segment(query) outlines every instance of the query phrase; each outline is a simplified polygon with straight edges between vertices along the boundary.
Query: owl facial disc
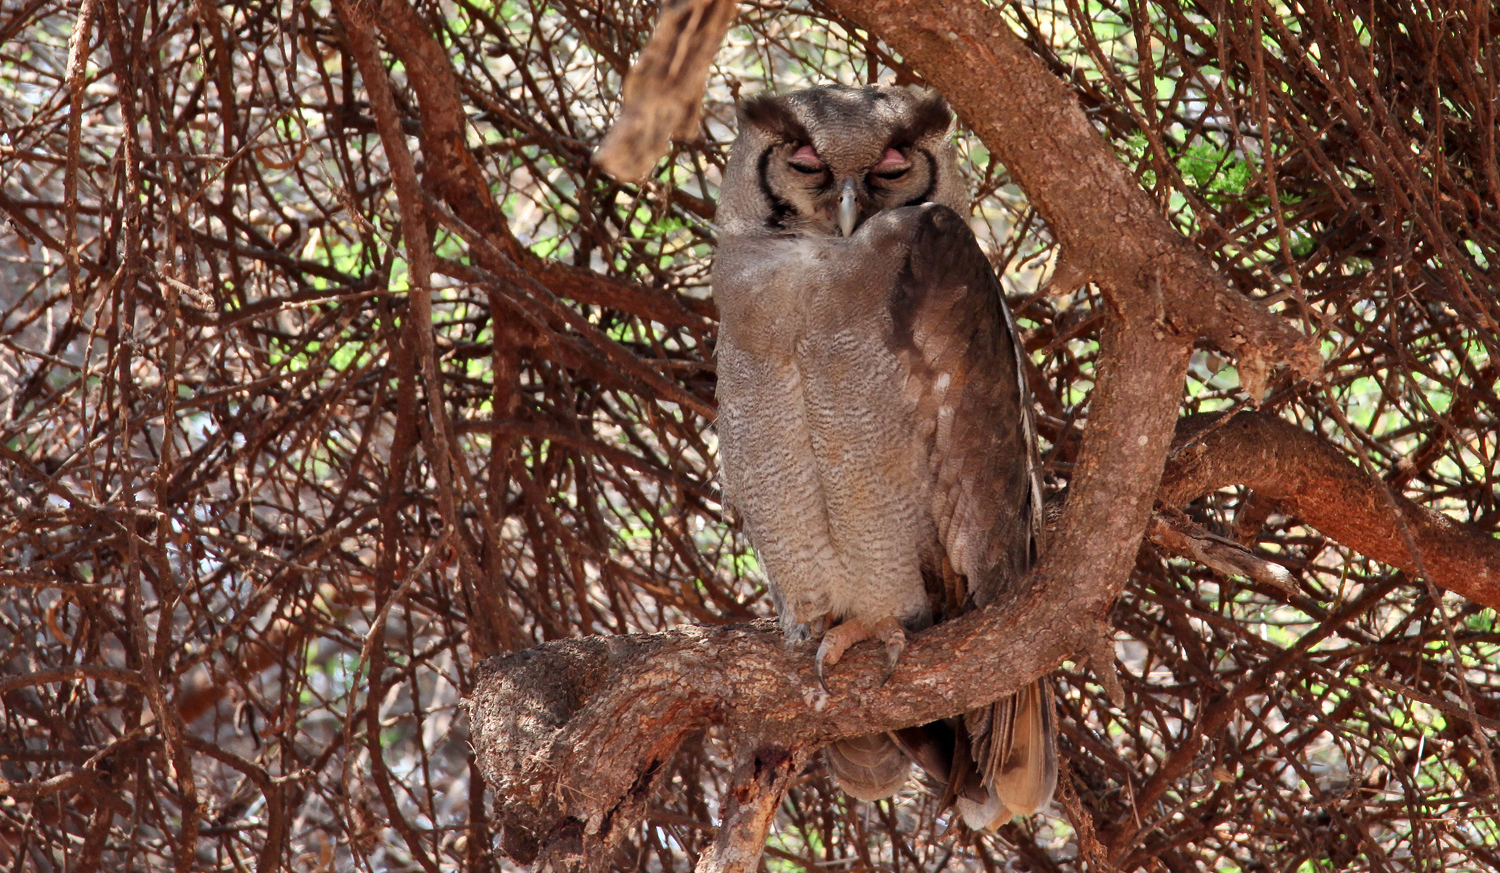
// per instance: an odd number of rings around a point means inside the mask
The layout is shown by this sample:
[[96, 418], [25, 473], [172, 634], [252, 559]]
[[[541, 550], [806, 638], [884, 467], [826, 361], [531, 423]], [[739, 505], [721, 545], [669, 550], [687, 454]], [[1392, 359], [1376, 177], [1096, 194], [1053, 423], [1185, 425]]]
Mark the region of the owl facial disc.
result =
[[829, 86], [782, 95], [760, 95], [746, 100], [740, 111], [741, 131], [726, 166], [717, 223], [731, 234], [753, 232], [772, 236], [849, 237], [867, 220], [884, 211], [936, 202], [965, 215], [971, 207], [951, 137], [952, 113], [938, 94], [902, 87], [845, 88]]

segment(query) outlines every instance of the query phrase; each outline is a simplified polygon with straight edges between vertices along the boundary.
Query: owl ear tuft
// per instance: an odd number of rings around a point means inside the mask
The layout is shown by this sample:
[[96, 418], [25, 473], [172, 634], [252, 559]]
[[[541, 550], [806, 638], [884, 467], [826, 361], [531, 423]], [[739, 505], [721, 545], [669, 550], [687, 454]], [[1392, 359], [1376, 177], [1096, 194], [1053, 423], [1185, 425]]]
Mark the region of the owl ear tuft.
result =
[[747, 99], [739, 109], [738, 114], [741, 127], [749, 125], [759, 128], [774, 138], [790, 143], [810, 144], [812, 140], [807, 130], [795, 116], [785, 101], [773, 95], [763, 94]]
[[955, 117], [946, 100], [936, 90], [923, 90], [913, 87], [911, 90], [915, 99], [910, 111], [908, 120], [892, 135], [891, 146], [899, 149], [909, 146], [922, 139], [934, 135], [945, 135], [951, 132]]

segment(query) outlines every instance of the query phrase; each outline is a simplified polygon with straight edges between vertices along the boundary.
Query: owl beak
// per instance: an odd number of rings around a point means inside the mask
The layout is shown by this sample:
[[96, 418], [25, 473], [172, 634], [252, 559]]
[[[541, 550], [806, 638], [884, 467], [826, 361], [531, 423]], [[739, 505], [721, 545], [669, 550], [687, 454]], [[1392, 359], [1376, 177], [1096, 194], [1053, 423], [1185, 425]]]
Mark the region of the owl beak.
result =
[[846, 177], [842, 185], [837, 214], [837, 222], [842, 235], [847, 238], [851, 236], [857, 224], [859, 216], [857, 197], [857, 182], [854, 176]]

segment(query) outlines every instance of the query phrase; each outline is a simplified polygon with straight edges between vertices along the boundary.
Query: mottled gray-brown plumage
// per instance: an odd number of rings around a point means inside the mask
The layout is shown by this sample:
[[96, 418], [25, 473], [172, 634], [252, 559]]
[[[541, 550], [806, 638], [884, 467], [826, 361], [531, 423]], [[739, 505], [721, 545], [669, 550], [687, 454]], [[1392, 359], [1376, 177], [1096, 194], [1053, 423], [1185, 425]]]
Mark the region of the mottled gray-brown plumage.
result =
[[[717, 353], [720, 457], [726, 496], [742, 516], [789, 637], [821, 637], [816, 663], [821, 677], [854, 642], [878, 638], [894, 670], [907, 634], [1012, 593], [1034, 561], [1040, 533], [1040, 489], [1034, 436], [1016, 336], [995, 277], [965, 220], [968, 202], [951, 139], [952, 114], [939, 96], [907, 88], [845, 88], [832, 86], [747, 101], [725, 175], [718, 214], [720, 242], [712, 277], [721, 323]], [[1057, 776], [1051, 691], [1040, 682], [1013, 696], [946, 722], [837, 742], [828, 748], [828, 765], [844, 791], [867, 800], [891, 795], [906, 781], [909, 757], [945, 787], [971, 827], [991, 827], [1049, 804]]]

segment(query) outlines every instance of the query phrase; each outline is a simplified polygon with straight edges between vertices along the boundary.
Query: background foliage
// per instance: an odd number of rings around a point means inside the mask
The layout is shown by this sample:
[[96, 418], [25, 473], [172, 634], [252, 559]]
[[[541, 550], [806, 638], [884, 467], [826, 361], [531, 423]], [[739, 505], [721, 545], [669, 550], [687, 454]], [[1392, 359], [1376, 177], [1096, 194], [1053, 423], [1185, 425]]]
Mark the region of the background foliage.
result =
[[[418, 10], [449, 52], [470, 118], [469, 142], [516, 245], [517, 275], [475, 271], [466, 242], [440, 230], [434, 248], [447, 266], [432, 305], [442, 395], [417, 376], [400, 217], [388, 167], [340, 20], [326, 3], [35, 2], [0, 11], [0, 536], [0, 864], [31, 870], [501, 869], [458, 709], [478, 657], [555, 638], [735, 621], [771, 613], [753, 556], [720, 503], [713, 477], [713, 312], [707, 286], [714, 199], [740, 95], [819, 82], [921, 81], [878, 40], [806, 2], [747, 4], [711, 76], [699, 143], [679, 143], [649, 183], [622, 186], [588, 165], [655, 10], [612, 0], [419, 4]], [[1071, 88], [1119, 156], [1232, 282], [1320, 339], [1329, 367], [1324, 385], [1274, 383], [1267, 407], [1340, 445], [1392, 488], [1464, 521], [1495, 528], [1500, 292], [1500, 24], [1487, 4], [1037, 1], [1007, 4], [1008, 21]], [[1146, 870], [1500, 869], [1493, 733], [1500, 722], [1495, 614], [1348, 551], [1247, 493], [1221, 492], [1191, 514], [1289, 569], [1294, 592], [1255, 585], [1145, 551], [1114, 617], [1127, 701], [1114, 708], [1084, 670], [1060, 673], [1065, 782], [1055, 812], [981, 838], [956, 832], [931, 797], [914, 790], [886, 804], [852, 804], [814, 769], [789, 797], [764, 863], [772, 869], [1101, 869], [1103, 858]], [[1093, 290], [1045, 287], [1056, 254], [1038, 217], [977, 140], [965, 139], [978, 234], [995, 257], [1036, 367], [1050, 487], [1065, 486], [1088, 408], [1102, 301]], [[726, 750], [711, 735], [681, 761], [649, 824], [617, 859], [621, 869], [687, 869], [712, 833]], [[1240, 401], [1233, 364], [1205, 347], [1194, 358], [1183, 414], [1230, 410]], [[425, 403], [443, 403], [465, 463], [450, 482], [434, 473]], [[397, 106], [418, 125], [405, 68], [390, 64]]]

